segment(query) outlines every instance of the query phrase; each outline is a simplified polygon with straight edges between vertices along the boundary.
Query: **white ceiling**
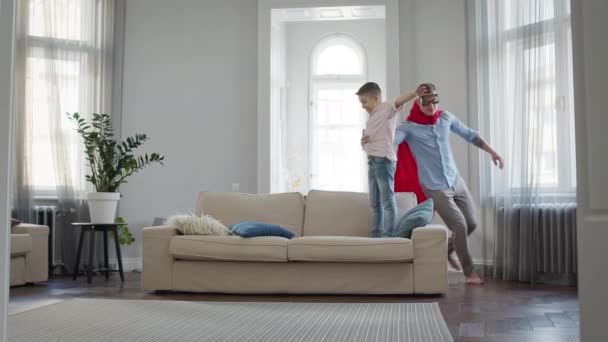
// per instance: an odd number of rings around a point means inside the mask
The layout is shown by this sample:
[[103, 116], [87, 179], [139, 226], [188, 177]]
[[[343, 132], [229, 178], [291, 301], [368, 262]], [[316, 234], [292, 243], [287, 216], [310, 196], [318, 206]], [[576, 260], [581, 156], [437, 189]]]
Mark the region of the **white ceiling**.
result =
[[310, 21], [337, 20], [385, 19], [385, 6], [343, 6], [341, 7], [327, 7], [305, 8], [274, 9], [273, 14], [279, 22]]

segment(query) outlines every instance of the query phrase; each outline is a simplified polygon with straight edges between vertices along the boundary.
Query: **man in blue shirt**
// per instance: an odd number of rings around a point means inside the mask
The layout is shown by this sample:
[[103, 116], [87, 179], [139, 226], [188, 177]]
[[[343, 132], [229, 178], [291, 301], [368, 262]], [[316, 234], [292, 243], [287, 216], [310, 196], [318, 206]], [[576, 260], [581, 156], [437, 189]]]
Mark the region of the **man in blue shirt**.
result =
[[466, 278], [466, 284], [483, 284], [483, 280], [474, 272], [472, 260], [467, 244], [467, 237], [475, 230], [477, 225], [473, 201], [465, 182], [460, 176], [455, 163], [449, 142], [449, 133], [453, 132], [468, 142], [489, 153], [495, 165], [502, 169], [504, 165], [504, 161], [484, 139], [480, 136], [478, 132], [464, 125], [453, 114], [438, 109], [438, 96], [434, 85], [426, 83], [430, 95], [419, 96], [410, 116], [407, 121], [398, 126], [395, 137], [395, 146], [404, 141], [408, 144], [417, 165], [418, 175], [424, 195], [433, 199], [437, 211], [452, 232], [451, 236], [448, 242], [448, 260], [452, 267], [459, 269], [458, 265], [452, 256], [452, 252], [456, 252]]

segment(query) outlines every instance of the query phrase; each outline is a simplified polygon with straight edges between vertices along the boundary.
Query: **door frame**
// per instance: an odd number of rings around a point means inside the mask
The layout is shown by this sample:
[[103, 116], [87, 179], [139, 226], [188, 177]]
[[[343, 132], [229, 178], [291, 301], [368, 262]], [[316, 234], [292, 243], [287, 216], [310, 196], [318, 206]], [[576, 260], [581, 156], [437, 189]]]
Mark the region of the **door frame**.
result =
[[399, 0], [357, 0], [346, 2], [339, 0], [258, 0], [258, 93], [257, 116], [257, 193], [271, 193], [271, 171], [272, 159], [270, 138], [271, 134], [271, 82], [270, 78], [271, 64], [271, 13], [273, 9], [324, 7], [361, 6], [383, 5], [385, 9], [386, 41], [386, 92], [387, 98], [394, 98], [399, 95], [400, 88], [399, 39]]

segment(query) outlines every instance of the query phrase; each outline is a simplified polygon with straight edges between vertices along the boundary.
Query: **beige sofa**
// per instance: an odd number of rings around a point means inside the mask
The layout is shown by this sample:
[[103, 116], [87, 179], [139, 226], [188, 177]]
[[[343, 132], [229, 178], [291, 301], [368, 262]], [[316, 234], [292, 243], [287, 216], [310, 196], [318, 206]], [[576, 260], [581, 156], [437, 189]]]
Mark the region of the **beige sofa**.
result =
[[[411, 240], [402, 238], [367, 238], [372, 220], [367, 193], [312, 191], [305, 197], [298, 193], [288, 193], [265, 195], [201, 192], [198, 199], [197, 214], [208, 214], [228, 225], [245, 220], [251, 220], [277, 224], [295, 233], [297, 237], [290, 239], [275, 237], [242, 238], [235, 236], [220, 236], [180, 235], [175, 227], [165, 226], [143, 228], [143, 254], [142, 287], [147, 290], [172, 290], [202, 292], [280, 294], [442, 294], [447, 292], [446, 229], [442, 226], [429, 226], [415, 229]], [[399, 193], [397, 199], [400, 215], [415, 205], [415, 194]]]
[[11, 228], [10, 261], [10, 286], [22, 285], [28, 283], [41, 282], [48, 280], [48, 244], [49, 228], [45, 226], [29, 224], [20, 224]]

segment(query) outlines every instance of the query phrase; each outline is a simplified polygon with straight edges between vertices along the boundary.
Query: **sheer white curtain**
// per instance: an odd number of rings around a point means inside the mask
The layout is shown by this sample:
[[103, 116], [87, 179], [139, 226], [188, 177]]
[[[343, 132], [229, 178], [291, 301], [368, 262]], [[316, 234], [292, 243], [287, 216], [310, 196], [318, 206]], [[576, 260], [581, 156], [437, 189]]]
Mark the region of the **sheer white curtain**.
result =
[[[34, 198], [57, 199], [58, 208], [63, 215], [57, 225], [59, 238], [68, 244], [73, 244], [72, 229], [67, 225], [70, 221], [87, 218], [82, 199], [88, 186], [85, 182], [86, 167], [80, 140], [66, 114], [77, 112], [86, 117], [94, 113], [107, 113], [111, 107], [112, 68], [115, 0], [23, 0], [18, 2], [17, 17], [16, 99], [16, 147], [14, 207], [21, 219], [31, 221], [31, 206]], [[71, 245], [62, 250], [70, 254], [62, 260], [71, 267]]]
[[[474, 105], [478, 108], [480, 129], [506, 160], [506, 169], [502, 172], [492, 171], [488, 165], [481, 163], [480, 174], [483, 221], [485, 227], [494, 233], [493, 240], [485, 251], [493, 256], [496, 277], [524, 281], [534, 280], [542, 267], [539, 263], [539, 245], [543, 243], [542, 211], [575, 203], [575, 160], [570, 22], [570, 0], [473, 0], [476, 24], [473, 35], [475, 51]], [[556, 243], [563, 244], [545, 248], [560, 249], [560, 271], [571, 274], [573, 266], [565, 260], [576, 242], [562, 236]], [[556, 226], [561, 218], [556, 217]]]

